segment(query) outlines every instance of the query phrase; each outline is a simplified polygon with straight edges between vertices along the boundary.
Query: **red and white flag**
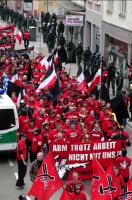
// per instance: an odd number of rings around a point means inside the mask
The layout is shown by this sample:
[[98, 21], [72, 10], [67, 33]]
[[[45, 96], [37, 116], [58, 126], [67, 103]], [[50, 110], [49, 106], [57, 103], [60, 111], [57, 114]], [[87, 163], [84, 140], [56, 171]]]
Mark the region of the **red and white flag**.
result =
[[13, 75], [10, 81], [13, 83], [16, 83], [17, 80], [18, 82], [19, 78], [17, 73]]
[[49, 63], [46, 57], [45, 57], [38, 63], [37, 68], [41, 69], [45, 69], [47, 71], [50, 67], [50, 63], [51, 65], [50, 61]]
[[44, 79], [37, 89], [36, 92], [37, 93], [38, 93], [43, 89], [53, 88], [57, 79], [57, 74], [56, 74], [54, 66], [53, 67], [52, 63], [50, 68], [46, 73]]
[[84, 74], [81, 67], [79, 67], [77, 74], [78, 90], [82, 90], [82, 91], [86, 89], [86, 81], [84, 75]]
[[57, 52], [56, 50], [55, 59], [55, 66], [58, 66], [59, 62], [58, 50]]
[[22, 42], [22, 32], [20, 30], [17, 34], [16, 32], [16, 38], [18, 41], [20, 46]]
[[94, 77], [92, 81], [88, 83], [88, 92], [90, 93], [94, 88], [96, 86], [100, 83], [101, 75], [101, 69], [99, 68]]
[[34, 196], [38, 199], [36, 200], [49, 200], [54, 193], [61, 188], [63, 184], [60, 179], [56, 170], [54, 160], [50, 152], [48, 152], [48, 153], [43, 161], [43, 162], [34, 181], [32, 186], [29, 192], [28, 191], [28, 196]]

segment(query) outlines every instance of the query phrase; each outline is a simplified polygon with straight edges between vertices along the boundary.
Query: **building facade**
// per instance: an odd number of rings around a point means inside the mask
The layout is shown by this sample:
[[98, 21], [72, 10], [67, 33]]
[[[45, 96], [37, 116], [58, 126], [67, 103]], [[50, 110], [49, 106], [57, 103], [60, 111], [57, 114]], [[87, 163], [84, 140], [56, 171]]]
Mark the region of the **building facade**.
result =
[[103, 9], [102, 38], [102, 53], [106, 59], [107, 63], [113, 62], [117, 68], [122, 71], [126, 69], [126, 64], [128, 63], [130, 64], [132, 60], [132, 22], [131, 18], [132, 8], [132, 1], [124, 0], [119, 0], [117, 1], [111, 0], [107, 1], [103, 1]]
[[89, 46], [92, 52], [95, 52], [100, 53], [101, 51], [101, 43], [102, 25], [102, 1], [100, 0], [86, 0], [86, 4], [85, 6], [86, 10], [85, 19], [85, 24], [84, 43], [84, 47], [85, 47]]

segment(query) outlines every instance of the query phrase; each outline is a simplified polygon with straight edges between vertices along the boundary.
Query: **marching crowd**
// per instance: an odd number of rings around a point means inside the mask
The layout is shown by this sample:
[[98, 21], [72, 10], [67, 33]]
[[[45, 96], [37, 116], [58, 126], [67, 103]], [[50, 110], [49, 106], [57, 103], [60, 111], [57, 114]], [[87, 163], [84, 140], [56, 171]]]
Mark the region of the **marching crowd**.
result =
[[[57, 33], [57, 49], [59, 57], [59, 64], [54, 67], [56, 67], [56, 71], [59, 78], [60, 92], [55, 102], [53, 99], [52, 88], [42, 89], [38, 94], [36, 91], [40, 83], [42, 82], [46, 72], [45, 68], [39, 65], [40, 62], [43, 58], [41, 54], [34, 58], [30, 58], [28, 55], [18, 56], [11, 58], [4, 55], [1, 58], [2, 67], [0, 68], [1, 78], [3, 73], [7, 75], [11, 79], [16, 72], [19, 78], [19, 79], [15, 81], [15, 84], [20, 86], [24, 91], [23, 100], [22, 98], [19, 105], [18, 102], [18, 98], [15, 92], [12, 93], [11, 97], [17, 108], [19, 119], [19, 128], [17, 136], [18, 142], [17, 151], [18, 173], [18, 179], [15, 185], [20, 188], [25, 186], [24, 180], [27, 170], [27, 161], [32, 163], [30, 174], [31, 181], [34, 180], [45, 156], [49, 150], [49, 146], [51, 142], [59, 143], [90, 142], [95, 142], [117, 140], [125, 141], [122, 147], [122, 155], [117, 158], [114, 168], [122, 189], [128, 181], [130, 176], [129, 168], [131, 164], [131, 159], [127, 155], [127, 145], [130, 145], [129, 138], [129, 134], [117, 121], [115, 113], [112, 111], [111, 104], [102, 99], [97, 99], [95, 95], [87, 93], [87, 88], [83, 91], [79, 91], [76, 78], [69, 75], [62, 66], [62, 62], [72, 62], [76, 56], [78, 66], [80, 66], [83, 58], [84, 70], [87, 79], [102, 63], [104, 71], [104, 78], [108, 83], [108, 90], [111, 83], [114, 85], [115, 77], [115, 67], [111, 64], [107, 70], [105, 60], [95, 53], [92, 53], [88, 48], [84, 51], [80, 43], [76, 49], [72, 41], [71, 41], [66, 45], [68, 57], [66, 55], [65, 47], [66, 43], [65, 38], [63, 35], [65, 27], [62, 21], [57, 27], [57, 18], [54, 13], [51, 17], [49, 13], [42, 13], [41, 17], [42, 25], [43, 39], [47, 44], [50, 53], [53, 51], [56, 42], [56, 31]], [[87, 198], [84, 192], [85, 187], [82, 181], [79, 177], [79, 172], [74, 171], [72, 175], [72, 180], [66, 182], [66, 191], [71, 194], [71, 198], [75, 200], [78, 199], [86, 200]], [[21, 26], [14, 15], [12, 10], [10, 10], [6, 7], [0, 7], [0, 13], [1, 19], [9, 21], [9, 15], [12, 21], [12, 22]], [[117, 79], [117, 93], [122, 95], [123, 79], [122, 76], [119, 84], [119, 79]], [[126, 95], [124, 99], [126, 107], [130, 104], [129, 99]], [[50, 57], [55, 65], [55, 57], [54, 53]], [[115, 97], [115, 88], [113, 85], [113, 94]], [[2, 77], [0, 80], [0, 87], [2, 87]], [[21, 194], [20, 199], [24, 199]], [[7, 13], [7, 18], [5, 17], [5, 13]], [[118, 73], [121, 76], [121, 72]]]
[[[24, 178], [26, 174], [27, 166], [27, 159], [33, 163], [30, 174], [32, 182], [43, 160], [43, 155], [39, 152], [43, 152], [45, 156], [49, 149], [49, 144], [52, 142], [58, 143], [89, 142], [97, 142], [115, 139], [116, 140], [125, 140], [128, 145], [129, 143], [129, 135], [118, 123], [115, 115], [112, 111], [110, 103], [107, 103], [103, 100], [97, 100], [94, 94], [88, 94], [87, 89], [83, 91], [78, 90], [78, 85], [75, 77], [71, 77], [68, 73], [65, 72], [64, 68], [57, 70], [60, 81], [61, 91], [55, 105], [53, 103], [52, 98], [51, 89], [41, 90], [41, 93], [36, 93], [36, 91], [45, 74], [45, 70], [38, 65], [39, 61], [42, 59], [41, 55], [32, 59], [26, 55], [21, 58], [13, 58], [11, 59], [3, 56], [3, 64], [1, 70], [2, 73], [6, 73], [11, 80], [12, 75], [16, 69], [19, 78], [15, 83], [25, 89], [25, 93], [24, 97], [21, 101], [19, 107], [17, 104], [17, 97], [14, 91], [11, 97], [18, 109], [19, 120], [18, 141], [17, 155], [18, 167], [18, 178], [16, 186], [20, 187], [24, 187]], [[131, 163], [131, 159], [127, 157], [126, 149], [123, 149], [122, 156], [117, 159], [117, 164], [116, 169], [117, 173], [120, 178], [122, 186], [129, 180], [129, 167]], [[83, 187], [80, 179], [74, 180], [75, 173], [73, 175], [73, 180], [67, 183], [66, 187], [68, 192], [73, 192], [74, 198], [78, 195], [77, 191], [82, 194]], [[32, 65], [32, 76], [29, 76], [29, 70]], [[121, 164], [125, 162], [125, 167]], [[122, 148], [126, 148], [125, 144]], [[75, 176], [78, 176], [77, 171]]]

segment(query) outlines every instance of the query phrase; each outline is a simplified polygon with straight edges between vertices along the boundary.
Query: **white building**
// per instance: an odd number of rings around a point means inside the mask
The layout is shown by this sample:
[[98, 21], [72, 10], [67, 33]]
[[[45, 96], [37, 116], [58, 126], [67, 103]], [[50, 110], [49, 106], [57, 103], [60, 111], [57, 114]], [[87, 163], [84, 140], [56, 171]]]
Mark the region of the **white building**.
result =
[[85, 19], [85, 32], [84, 47], [85, 47], [89, 46], [92, 52], [101, 52], [101, 42], [102, 24], [102, 1], [100, 0], [86, 0], [86, 4], [85, 6], [86, 10]]
[[121, 69], [125, 69], [127, 61], [129, 62], [127, 63], [131, 63], [132, 55], [132, 1], [130, 0], [106, 0], [108, 1], [103, 1], [103, 16], [102, 37], [102, 53], [105, 57], [107, 62], [112, 62], [118, 67]]

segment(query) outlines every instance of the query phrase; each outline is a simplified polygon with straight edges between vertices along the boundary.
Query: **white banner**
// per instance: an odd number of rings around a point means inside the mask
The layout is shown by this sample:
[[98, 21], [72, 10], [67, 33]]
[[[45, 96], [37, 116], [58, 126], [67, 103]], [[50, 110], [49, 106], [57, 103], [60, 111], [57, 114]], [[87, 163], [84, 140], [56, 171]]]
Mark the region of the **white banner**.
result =
[[83, 15], [66, 15], [66, 25], [73, 26], [83, 26]]
[[24, 2], [24, 11], [32, 11], [32, 3], [28, 2]]

